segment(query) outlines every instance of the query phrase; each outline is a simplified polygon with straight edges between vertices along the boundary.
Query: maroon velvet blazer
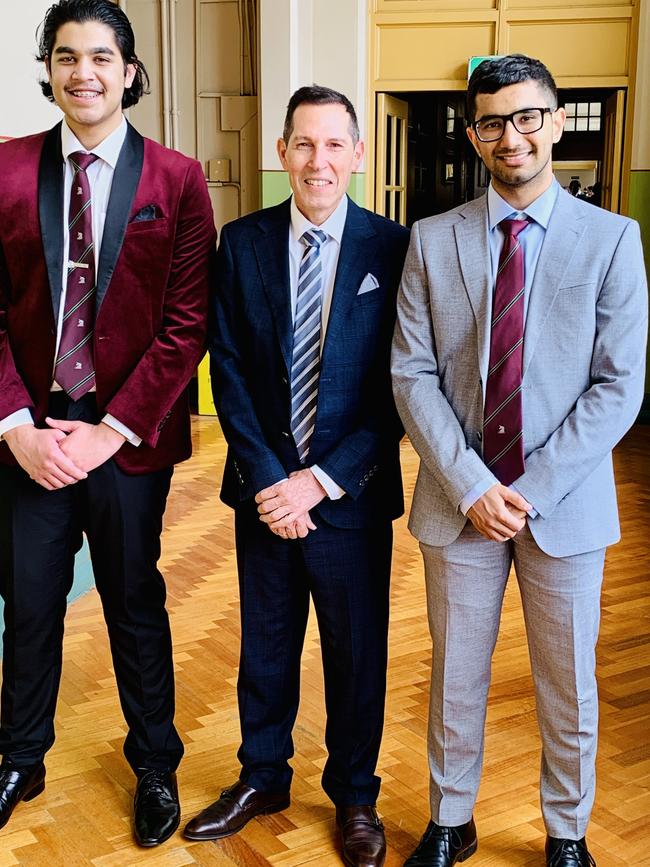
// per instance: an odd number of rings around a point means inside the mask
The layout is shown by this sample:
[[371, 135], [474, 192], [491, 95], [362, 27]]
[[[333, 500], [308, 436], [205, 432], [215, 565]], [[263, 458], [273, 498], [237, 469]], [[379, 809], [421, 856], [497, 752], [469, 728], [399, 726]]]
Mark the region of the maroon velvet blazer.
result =
[[[109, 412], [144, 440], [137, 449], [126, 442], [114, 458], [126, 473], [141, 474], [172, 465], [192, 454], [186, 386], [205, 349], [209, 264], [215, 241], [213, 214], [202, 170], [197, 162], [142, 137], [130, 125], [114, 174], [97, 271], [97, 304], [94, 343], [97, 401], [100, 412]], [[59, 124], [48, 132], [7, 142], [0, 147], [0, 176], [3, 185], [0, 200], [0, 419], [23, 407], [30, 408], [38, 426], [46, 415], [54, 362], [56, 323], [62, 284], [63, 250], [62, 224], [63, 172]], [[0, 462], [14, 462], [6, 443], [0, 443]]]

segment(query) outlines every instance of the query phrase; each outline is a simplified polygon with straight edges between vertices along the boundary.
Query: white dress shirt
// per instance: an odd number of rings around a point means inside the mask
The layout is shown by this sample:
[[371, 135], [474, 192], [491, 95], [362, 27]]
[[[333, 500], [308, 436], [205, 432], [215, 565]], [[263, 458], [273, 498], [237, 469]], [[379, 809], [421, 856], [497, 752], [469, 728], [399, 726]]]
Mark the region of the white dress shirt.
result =
[[[95, 265], [97, 271], [105, 221], [115, 168], [127, 133], [127, 123], [123, 117], [121, 125], [91, 151], [99, 158], [89, 166], [86, 172], [91, 193], [92, 225]], [[79, 141], [69, 127], [64, 118], [61, 129], [61, 138], [64, 178], [63, 205], [63, 247], [65, 252], [64, 263], [68, 261], [69, 237], [68, 223], [71, 187], [74, 174], [69, 158], [73, 152], [89, 152]], [[23, 408], [0, 420], [0, 437], [9, 430], [23, 424], [34, 424], [30, 409]], [[64, 267], [62, 273], [62, 289], [58, 314], [55, 350], [55, 364], [61, 338], [67, 288], [68, 268]], [[130, 443], [137, 446], [141, 443], [141, 439], [111, 415], [106, 413], [102, 421], [126, 437]], [[51, 391], [61, 391], [59, 384], [53, 381]]]
[[[289, 262], [292, 322], [295, 317], [300, 263], [306, 248], [300, 240], [305, 231], [317, 229], [325, 233], [327, 237], [320, 249], [322, 273], [321, 342], [321, 355], [326, 332], [332, 300], [338, 262], [348, 206], [347, 194], [345, 195], [335, 210], [322, 225], [316, 227], [300, 212], [293, 197], [291, 201], [291, 223], [289, 235]], [[329, 498], [333, 500], [341, 498], [346, 492], [317, 465], [313, 465], [309, 468], [325, 490]]]

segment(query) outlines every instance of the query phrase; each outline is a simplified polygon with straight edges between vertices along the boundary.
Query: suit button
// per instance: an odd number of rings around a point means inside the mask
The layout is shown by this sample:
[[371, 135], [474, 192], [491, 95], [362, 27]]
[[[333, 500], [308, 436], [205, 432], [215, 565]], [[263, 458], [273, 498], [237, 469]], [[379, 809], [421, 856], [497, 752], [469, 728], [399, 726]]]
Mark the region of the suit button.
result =
[[284, 385], [288, 384], [288, 379], [286, 377], [282, 377], [282, 381]]
[[285, 431], [282, 431], [282, 436], [286, 438], [289, 438], [290, 436], [289, 432]]
[[482, 432], [480, 431], [477, 432], [477, 437], [479, 441], [482, 441]]

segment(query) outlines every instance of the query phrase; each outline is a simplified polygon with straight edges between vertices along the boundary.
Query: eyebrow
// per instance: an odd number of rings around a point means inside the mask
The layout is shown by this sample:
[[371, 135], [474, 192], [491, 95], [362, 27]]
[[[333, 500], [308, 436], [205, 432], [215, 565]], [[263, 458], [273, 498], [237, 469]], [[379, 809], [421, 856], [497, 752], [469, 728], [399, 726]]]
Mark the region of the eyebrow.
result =
[[[340, 142], [345, 143], [346, 139], [343, 137], [337, 137], [333, 136], [326, 139], [326, 141], [331, 142]], [[303, 142], [311, 142], [314, 140], [308, 136], [296, 136], [296, 141]]]
[[[489, 120], [493, 119], [500, 118], [510, 117], [510, 114], [489, 114], [491, 115], [483, 115], [479, 118], [477, 118], [477, 121], [484, 120]], [[511, 114], [515, 114], [528, 111], [535, 110], [546, 107], [547, 106], [530, 106], [520, 109], [518, 109], [511, 113]]]
[[[93, 48], [88, 52], [92, 55], [103, 54], [115, 55], [115, 52], [110, 47], [104, 46], [98, 46], [100, 47]], [[55, 49], [54, 54], [78, 54], [79, 52], [73, 48], [65, 46], [60, 46]]]

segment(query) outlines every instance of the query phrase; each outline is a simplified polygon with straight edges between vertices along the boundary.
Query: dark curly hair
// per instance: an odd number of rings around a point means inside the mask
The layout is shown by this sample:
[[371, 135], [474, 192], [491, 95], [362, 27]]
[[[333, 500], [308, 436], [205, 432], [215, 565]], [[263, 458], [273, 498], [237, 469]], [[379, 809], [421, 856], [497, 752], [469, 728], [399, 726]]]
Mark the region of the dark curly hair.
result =
[[467, 111], [470, 122], [475, 120], [476, 98], [479, 93], [493, 94], [505, 87], [527, 81], [535, 81], [549, 96], [550, 108], [557, 109], [558, 101], [557, 87], [551, 73], [541, 61], [522, 54], [513, 54], [485, 60], [476, 67], [469, 80], [467, 94]]
[[[42, 62], [49, 61], [54, 47], [58, 30], [64, 25], [70, 22], [79, 23], [94, 21], [107, 25], [112, 30], [126, 68], [130, 64], [136, 67], [136, 72], [132, 85], [123, 92], [122, 107], [127, 108], [138, 103], [142, 95], [149, 92], [149, 78], [144, 66], [135, 53], [135, 38], [132, 27], [125, 13], [112, 0], [61, 0], [49, 8], [44, 19], [37, 32], [39, 52], [36, 59]], [[41, 81], [40, 85], [44, 95], [49, 101], [54, 102], [53, 92], [49, 81]]]

